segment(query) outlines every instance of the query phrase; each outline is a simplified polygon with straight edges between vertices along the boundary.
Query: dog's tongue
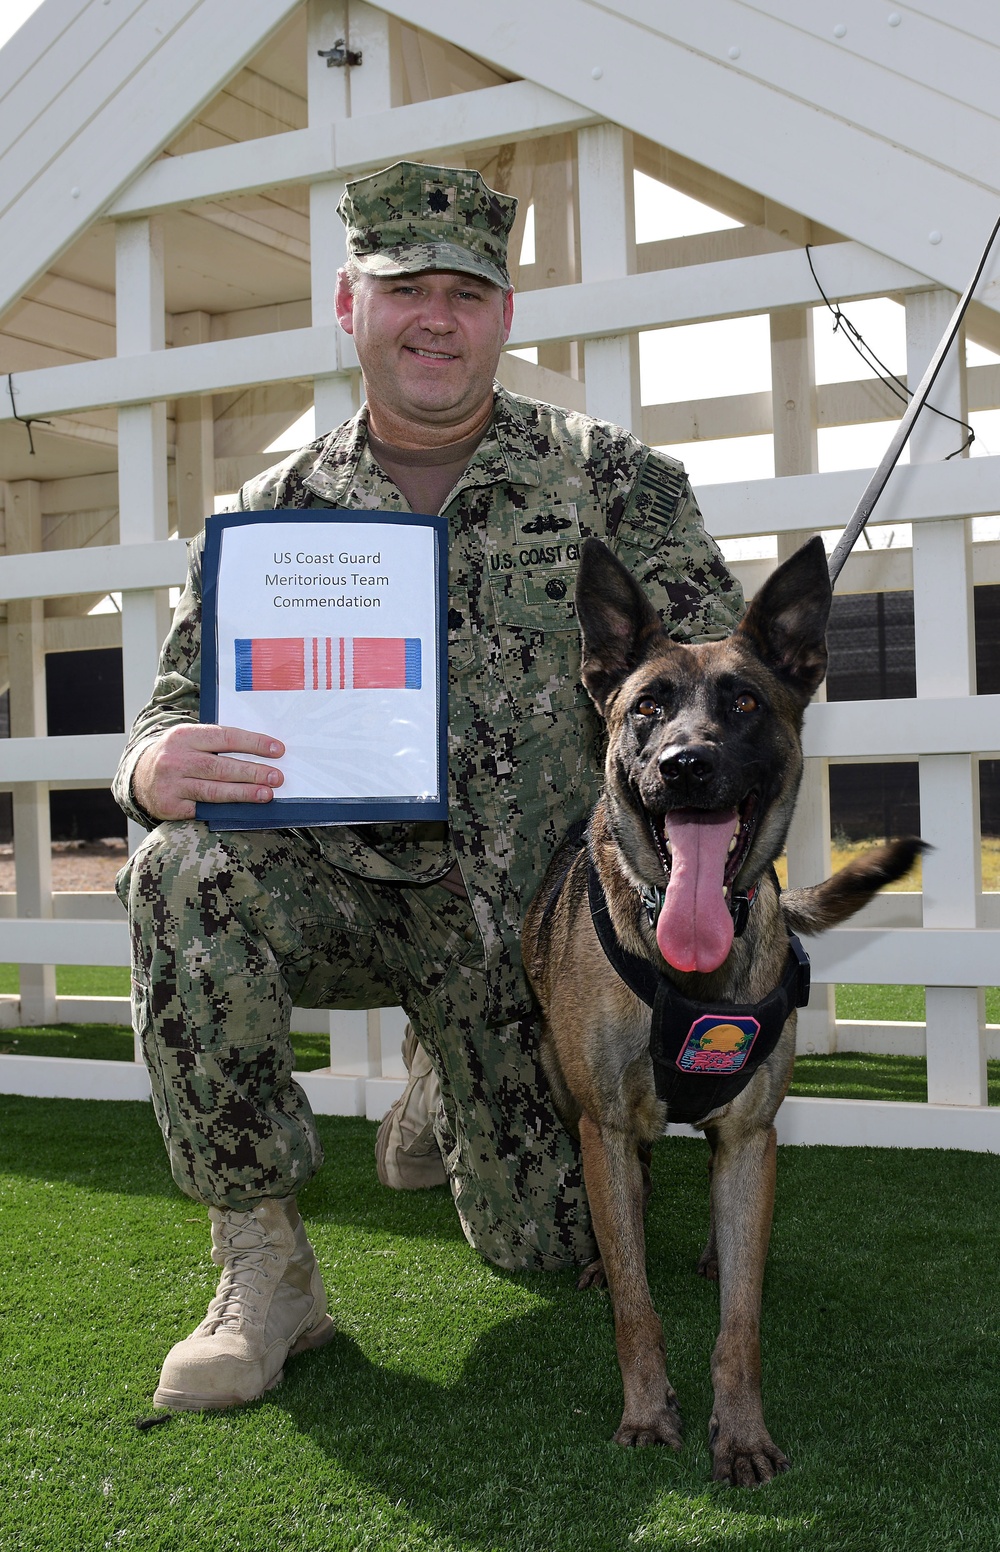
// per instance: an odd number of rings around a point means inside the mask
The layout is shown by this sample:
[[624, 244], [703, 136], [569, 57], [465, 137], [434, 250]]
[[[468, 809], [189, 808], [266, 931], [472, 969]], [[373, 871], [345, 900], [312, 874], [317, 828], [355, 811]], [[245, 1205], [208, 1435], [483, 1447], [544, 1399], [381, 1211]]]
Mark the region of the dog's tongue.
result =
[[661, 953], [667, 962], [680, 971], [710, 972], [718, 968], [729, 954], [734, 934], [733, 922], [723, 891], [725, 869], [731, 840], [738, 824], [737, 811], [709, 812], [687, 809], [668, 812], [664, 826], [672, 849], [672, 865], [665, 900], [657, 921], [656, 938]]

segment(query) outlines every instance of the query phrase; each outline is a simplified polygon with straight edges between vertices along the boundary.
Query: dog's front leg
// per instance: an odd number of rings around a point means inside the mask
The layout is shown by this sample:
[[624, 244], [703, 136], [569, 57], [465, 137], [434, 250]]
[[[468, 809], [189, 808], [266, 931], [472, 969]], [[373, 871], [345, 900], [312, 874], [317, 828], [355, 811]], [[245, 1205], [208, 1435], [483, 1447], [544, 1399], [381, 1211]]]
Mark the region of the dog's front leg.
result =
[[776, 1158], [776, 1134], [772, 1125], [727, 1140], [723, 1126], [713, 1148], [712, 1201], [716, 1237], [721, 1307], [720, 1332], [713, 1356], [714, 1409], [710, 1427], [714, 1479], [741, 1486], [755, 1486], [788, 1469], [788, 1460], [772, 1441], [765, 1425], [761, 1398], [760, 1321], [762, 1283], [772, 1221]]
[[662, 1325], [651, 1302], [646, 1272], [643, 1216], [644, 1192], [642, 1168], [634, 1137], [617, 1128], [601, 1127], [585, 1114], [579, 1124], [585, 1181], [595, 1232], [613, 1304], [617, 1351], [624, 1389], [624, 1411], [614, 1441], [624, 1445], [662, 1443], [680, 1449], [680, 1416], [675, 1395], [667, 1379]]

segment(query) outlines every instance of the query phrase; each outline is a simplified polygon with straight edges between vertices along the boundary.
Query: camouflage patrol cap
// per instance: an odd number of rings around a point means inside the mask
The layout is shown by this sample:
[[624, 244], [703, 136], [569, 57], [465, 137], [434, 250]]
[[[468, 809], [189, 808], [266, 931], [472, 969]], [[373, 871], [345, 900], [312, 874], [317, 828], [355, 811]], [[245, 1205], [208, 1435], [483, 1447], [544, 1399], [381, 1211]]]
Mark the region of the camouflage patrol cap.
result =
[[349, 183], [337, 209], [347, 228], [348, 254], [364, 272], [387, 278], [427, 271], [450, 271], [472, 274], [508, 290], [511, 284], [507, 268], [507, 244], [518, 200], [490, 189], [478, 172], [402, 161], [382, 171]]

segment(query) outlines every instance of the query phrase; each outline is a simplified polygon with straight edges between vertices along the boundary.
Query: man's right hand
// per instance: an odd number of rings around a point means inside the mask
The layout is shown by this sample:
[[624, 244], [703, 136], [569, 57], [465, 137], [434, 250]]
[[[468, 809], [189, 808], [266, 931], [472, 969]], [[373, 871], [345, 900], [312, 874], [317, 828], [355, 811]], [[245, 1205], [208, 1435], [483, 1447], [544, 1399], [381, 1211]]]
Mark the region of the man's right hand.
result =
[[[134, 769], [131, 788], [137, 804], [153, 818], [160, 820], [194, 818], [196, 802], [230, 803], [235, 802], [265, 803], [271, 800], [274, 789], [283, 783], [283, 773], [277, 768], [254, 762], [283, 756], [285, 745], [268, 735], [224, 726], [201, 724], [177, 724], [144, 750]], [[241, 755], [253, 756], [255, 760], [239, 759]]]

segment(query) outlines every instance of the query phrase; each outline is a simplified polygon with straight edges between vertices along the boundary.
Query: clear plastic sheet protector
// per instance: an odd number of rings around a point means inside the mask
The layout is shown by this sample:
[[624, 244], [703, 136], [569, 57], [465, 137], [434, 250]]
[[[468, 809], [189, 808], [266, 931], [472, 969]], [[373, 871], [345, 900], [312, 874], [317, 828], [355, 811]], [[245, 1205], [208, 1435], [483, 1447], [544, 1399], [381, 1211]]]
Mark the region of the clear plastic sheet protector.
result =
[[283, 770], [284, 782], [270, 803], [197, 804], [197, 814], [213, 830], [268, 828], [444, 819], [447, 811], [447, 524], [440, 516], [352, 510], [301, 509], [218, 514], [208, 520], [204, 558], [201, 720], [269, 734], [285, 743], [285, 756], [266, 762]]

